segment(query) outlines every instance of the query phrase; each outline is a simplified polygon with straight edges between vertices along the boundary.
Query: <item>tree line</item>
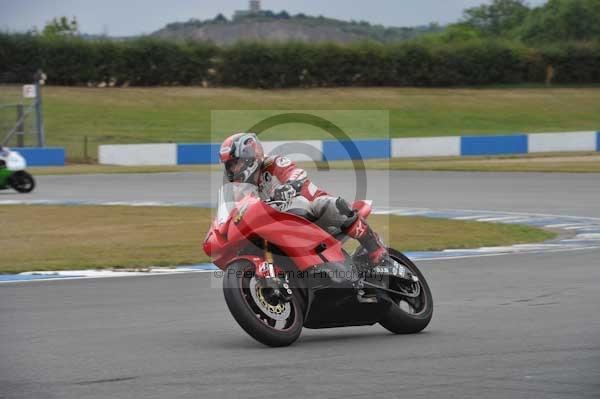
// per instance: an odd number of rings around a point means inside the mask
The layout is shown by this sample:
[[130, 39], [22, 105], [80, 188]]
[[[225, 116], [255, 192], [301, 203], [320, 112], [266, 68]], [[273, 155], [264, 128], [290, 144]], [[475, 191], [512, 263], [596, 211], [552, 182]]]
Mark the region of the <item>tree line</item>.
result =
[[0, 34], [0, 82], [30, 83], [33, 75], [40, 68], [48, 75], [47, 83], [61, 85], [143, 86], [176, 85], [232, 86], [267, 88], [353, 86], [449, 86], [537, 83], [544, 82], [578, 84], [600, 83], [600, 42], [573, 42], [537, 47], [496, 39], [476, 39], [444, 43], [414, 41], [391, 44], [366, 43], [344, 46], [331, 43], [318, 44], [296, 43], [261, 43], [241, 42], [231, 46], [222, 47], [202, 42], [171, 42], [148, 38], [126, 41], [88, 41], [72, 37], [59, 37], [51, 39], [37, 36]]
[[489, 4], [465, 10], [463, 21], [449, 26], [442, 32], [429, 34], [407, 41], [388, 43], [367, 42], [348, 45], [292, 42], [278, 43], [241, 42], [223, 47], [210, 43], [194, 41], [169, 41], [151, 37], [144, 37], [128, 40], [85, 40], [77, 34], [76, 20], [56, 19], [42, 33], [14, 34], [0, 33], [0, 82], [30, 82], [35, 71], [42, 69], [48, 76], [48, 83], [63, 85], [122, 86], [192, 85], [256, 87], [263, 88], [354, 86], [458, 86], [500, 84], [549, 83], [583, 84], [600, 83], [600, 10], [600, 0], [550, 0], [542, 6], [531, 9], [523, 0], [494, 0]]
[[[494, 0], [490, 3], [464, 10], [462, 22], [448, 26], [446, 39], [461, 32], [463, 36], [472, 37], [494, 37], [536, 45], [568, 41], [579, 41], [600, 40], [600, 0], [549, 0], [541, 6], [531, 8], [524, 0]], [[444, 34], [437, 37], [444, 40]]]

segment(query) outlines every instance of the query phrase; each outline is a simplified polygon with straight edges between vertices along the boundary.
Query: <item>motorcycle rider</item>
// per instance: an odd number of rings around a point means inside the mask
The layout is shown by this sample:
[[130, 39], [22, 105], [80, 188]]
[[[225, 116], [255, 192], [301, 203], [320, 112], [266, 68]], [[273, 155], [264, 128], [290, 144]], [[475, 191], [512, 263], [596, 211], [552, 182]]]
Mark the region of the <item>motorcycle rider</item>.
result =
[[359, 241], [368, 253], [371, 268], [392, 266], [393, 262], [380, 238], [365, 221], [350, 209], [350, 205], [342, 197], [333, 197], [310, 181], [306, 171], [296, 166], [294, 162], [284, 156], [274, 155], [265, 157], [263, 147], [254, 133], [237, 133], [227, 138], [220, 147], [220, 160], [225, 166], [225, 179], [230, 182], [250, 183], [258, 186], [261, 199], [265, 201], [279, 201], [281, 210], [300, 207], [308, 211], [318, 226], [326, 230], [332, 227], [341, 229], [347, 235]]
[[7, 147], [3, 147], [1, 144], [0, 147], [0, 168], [5, 168], [6, 166], [6, 162], [5, 158], [8, 156], [10, 149]]

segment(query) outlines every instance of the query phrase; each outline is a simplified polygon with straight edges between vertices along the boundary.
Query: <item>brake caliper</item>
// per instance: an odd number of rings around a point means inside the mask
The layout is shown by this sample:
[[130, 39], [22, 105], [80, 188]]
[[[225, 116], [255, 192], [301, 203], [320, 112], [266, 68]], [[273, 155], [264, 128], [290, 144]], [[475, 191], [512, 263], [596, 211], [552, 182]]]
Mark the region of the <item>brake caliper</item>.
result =
[[266, 299], [270, 301], [276, 302], [280, 300], [284, 302], [290, 301], [292, 296], [292, 292], [286, 277], [279, 277], [282, 273], [276, 269], [272, 263], [265, 261], [258, 269], [258, 273], [256, 273], [258, 288], [262, 290]]

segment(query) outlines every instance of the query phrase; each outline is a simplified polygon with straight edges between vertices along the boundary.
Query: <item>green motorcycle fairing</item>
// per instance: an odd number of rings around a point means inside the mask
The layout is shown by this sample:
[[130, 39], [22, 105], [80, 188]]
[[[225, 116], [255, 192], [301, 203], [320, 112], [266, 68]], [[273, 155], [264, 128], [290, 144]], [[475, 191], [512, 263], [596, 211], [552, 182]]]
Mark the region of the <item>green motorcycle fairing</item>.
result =
[[4, 167], [0, 167], [0, 188], [3, 188], [7, 186], [9, 177], [15, 172]]

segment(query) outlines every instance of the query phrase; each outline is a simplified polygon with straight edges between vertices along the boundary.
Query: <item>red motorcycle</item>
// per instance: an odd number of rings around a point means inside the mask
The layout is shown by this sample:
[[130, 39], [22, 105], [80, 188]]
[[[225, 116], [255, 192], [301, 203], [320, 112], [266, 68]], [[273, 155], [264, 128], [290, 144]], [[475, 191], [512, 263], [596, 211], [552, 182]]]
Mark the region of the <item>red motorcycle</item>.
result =
[[[433, 309], [432, 295], [425, 279], [415, 264], [400, 252], [390, 248], [389, 252], [394, 262], [394, 267], [369, 269], [367, 252], [361, 246], [350, 255], [342, 246], [347, 237], [340, 231], [326, 231], [315, 224], [308, 212], [302, 209], [292, 209], [282, 212], [261, 200], [254, 185], [230, 183], [223, 186], [219, 193], [219, 205], [216, 216], [204, 241], [203, 249], [223, 272], [223, 291], [228, 308], [239, 325], [256, 340], [268, 346], [287, 346], [297, 340], [303, 327], [316, 329], [323, 328], [380, 324], [388, 330], [397, 334], [417, 333], [424, 329], [431, 320]], [[351, 209], [342, 210], [366, 218], [371, 212], [371, 201], [356, 201]]]

